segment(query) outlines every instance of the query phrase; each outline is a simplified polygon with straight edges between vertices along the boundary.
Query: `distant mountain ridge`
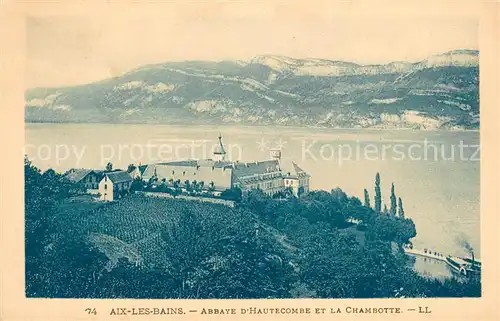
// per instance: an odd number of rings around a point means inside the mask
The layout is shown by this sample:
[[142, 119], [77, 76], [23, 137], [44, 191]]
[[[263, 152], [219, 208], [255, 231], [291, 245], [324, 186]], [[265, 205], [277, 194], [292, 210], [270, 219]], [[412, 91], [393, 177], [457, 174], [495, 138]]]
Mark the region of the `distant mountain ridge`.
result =
[[455, 50], [429, 57], [419, 62], [394, 62], [383, 65], [361, 65], [349, 62], [310, 58], [302, 59], [273, 55], [261, 55], [247, 61], [198, 61], [170, 62], [143, 66], [118, 77], [80, 86], [57, 88], [38, 88], [26, 91], [26, 122], [95, 122], [128, 123], [225, 124], [291, 125], [298, 126], [403, 128], [428, 129], [466, 129], [479, 127], [479, 52], [474, 50]]
[[349, 62], [341, 61], [335, 61], [323, 59], [295, 59], [283, 56], [267, 55], [258, 56], [251, 60], [251, 63], [266, 65], [272, 69], [284, 72], [291, 72], [296, 75], [334, 76], [347, 75], [370, 75], [384, 73], [409, 72], [427, 68], [448, 66], [463, 67], [477, 67], [479, 63], [478, 51], [470, 50], [455, 50], [445, 53], [431, 56], [421, 62], [413, 63], [400, 61], [394, 62], [384, 65], [361, 65]]

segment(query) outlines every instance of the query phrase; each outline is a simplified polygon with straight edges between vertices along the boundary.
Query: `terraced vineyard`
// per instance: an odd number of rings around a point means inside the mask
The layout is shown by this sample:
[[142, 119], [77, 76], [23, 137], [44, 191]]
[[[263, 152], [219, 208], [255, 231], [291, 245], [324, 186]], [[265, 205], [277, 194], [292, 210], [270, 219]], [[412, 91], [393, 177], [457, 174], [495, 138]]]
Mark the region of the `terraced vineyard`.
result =
[[98, 248], [114, 263], [123, 256], [133, 262], [139, 262], [148, 266], [155, 266], [168, 264], [165, 255], [165, 243], [160, 234], [170, 231], [172, 227], [179, 219], [183, 213], [191, 212], [196, 215], [206, 230], [217, 231], [217, 235], [213, 235], [214, 243], [218, 237], [222, 238], [234, 235], [243, 226], [255, 226], [255, 221], [252, 215], [239, 209], [233, 209], [219, 204], [207, 204], [174, 199], [164, 199], [133, 195], [117, 202], [97, 205], [83, 202], [65, 206], [63, 211], [56, 214], [56, 225], [63, 237], [83, 237], [91, 244]]

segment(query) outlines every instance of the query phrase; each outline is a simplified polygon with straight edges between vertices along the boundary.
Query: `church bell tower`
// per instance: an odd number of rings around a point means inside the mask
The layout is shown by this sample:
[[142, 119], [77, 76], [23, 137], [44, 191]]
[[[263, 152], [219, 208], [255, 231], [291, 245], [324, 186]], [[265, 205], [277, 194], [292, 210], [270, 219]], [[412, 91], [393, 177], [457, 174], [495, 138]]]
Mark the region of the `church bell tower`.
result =
[[218, 143], [213, 153], [214, 155], [214, 160], [217, 161], [224, 161], [226, 153], [222, 142], [222, 136], [220, 132], [219, 131], [218, 138]]

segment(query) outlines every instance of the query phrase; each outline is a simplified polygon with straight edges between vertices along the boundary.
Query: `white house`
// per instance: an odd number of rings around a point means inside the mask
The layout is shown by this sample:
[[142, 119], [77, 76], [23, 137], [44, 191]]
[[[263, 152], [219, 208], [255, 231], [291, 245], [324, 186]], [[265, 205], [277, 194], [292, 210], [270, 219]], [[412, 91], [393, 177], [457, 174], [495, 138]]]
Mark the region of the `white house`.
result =
[[120, 198], [123, 194], [128, 193], [132, 184], [133, 178], [125, 171], [116, 171], [114, 172], [109, 172], [102, 174], [104, 175], [99, 184], [99, 189], [100, 199], [106, 201], [112, 201]]
[[283, 178], [284, 182], [284, 188], [290, 188], [295, 196], [299, 196], [305, 193], [306, 195], [309, 191], [309, 181], [310, 175], [308, 174], [302, 169], [294, 162], [292, 162], [291, 171], [286, 174]]
[[100, 180], [102, 176], [102, 172], [101, 171], [86, 169], [70, 169], [64, 176], [71, 182], [77, 184], [81, 184], [87, 189], [87, 193], [94, 194], [98, 194], [98, 185]]

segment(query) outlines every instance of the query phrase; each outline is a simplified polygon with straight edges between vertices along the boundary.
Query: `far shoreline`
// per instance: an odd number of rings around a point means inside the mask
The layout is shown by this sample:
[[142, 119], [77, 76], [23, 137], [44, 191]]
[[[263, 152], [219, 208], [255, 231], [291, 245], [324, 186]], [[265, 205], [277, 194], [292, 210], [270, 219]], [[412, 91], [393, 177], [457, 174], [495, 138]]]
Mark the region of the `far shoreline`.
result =
[[480, 133], [480, 129], [455, 129], [451, 130], [447, 129], [425, 129], [403, 128], [390, 128], [368, 127], [327, 127], [311, 126], [263, 125], [255, 124], [257, 125], [239, 124], [209, 124], [187, 123], [160, 123], [130, 122], [77, 122], [41, 121], [24, 121], [25, 125], [34, 125], [38, 124], [53, 125], [127, 125], [162, 126], [178, 127], [193, 126], [201, 127], [205, 128], [209, 127], [216, 128], [232, 127], [249, 128], [264, 128], [268, 129], [272, 128], [283, 129], [295, 129], [308, 130], [312, 129], [321, 130], [343, 130], [347, 131], [351, 130], [354, 131], [358, 130], [383, 131], [431, 132], [444, 132], [448, 133], [457, 132], [465, 132]]

